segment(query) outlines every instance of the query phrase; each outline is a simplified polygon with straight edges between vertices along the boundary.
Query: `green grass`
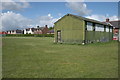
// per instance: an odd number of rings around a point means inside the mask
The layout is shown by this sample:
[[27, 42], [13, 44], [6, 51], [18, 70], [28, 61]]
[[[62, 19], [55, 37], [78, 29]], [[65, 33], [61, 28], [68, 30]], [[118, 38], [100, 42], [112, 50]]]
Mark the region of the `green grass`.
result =
[[118, 43], [114, 41], [105, 43], [100, 43], [83, 45], [79, 45], [61, 44], [57, 44], [53, 43], [54, 38], [48, 38], [30, 37], [24, 38], [26, 37], [4, 37], [3, 40], [3, 77], [6, 78], [117, 78], [118, 76]]

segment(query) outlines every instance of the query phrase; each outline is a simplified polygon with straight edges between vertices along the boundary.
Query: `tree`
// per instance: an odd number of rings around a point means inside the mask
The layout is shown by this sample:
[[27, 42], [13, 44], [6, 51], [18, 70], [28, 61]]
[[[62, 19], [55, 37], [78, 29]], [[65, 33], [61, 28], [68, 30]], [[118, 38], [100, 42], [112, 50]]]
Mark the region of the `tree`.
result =
[[54, 27], [49, 27], [49, 31], [50, 30], [54, 29]]

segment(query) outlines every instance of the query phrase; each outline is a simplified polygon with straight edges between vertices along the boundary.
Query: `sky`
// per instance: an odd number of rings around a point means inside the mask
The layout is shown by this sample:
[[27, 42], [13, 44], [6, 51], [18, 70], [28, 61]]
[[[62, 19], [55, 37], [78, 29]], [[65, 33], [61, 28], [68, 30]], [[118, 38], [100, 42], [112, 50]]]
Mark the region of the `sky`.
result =
[[24, 2], [26, 3], [20, 2], [16, 2], [12, 1], [14, 2], [6, 2], [2, 3], [2, 8], [0, 8], [2, 10], [1, 17], [2, 24], [0, 24], [2, 26], [2, 30], [6, 30], [21, 29], [33, 27], [40, 26], [48, 25], [48, 27], [53, 27], [55, 22], [65, 15], [69, 13], [72, 14], [85, 17], [87, 18], [94, 19], [100, 21], [105, 21], [106, 18], [108, 18], [112, 21], [114, 20], [118, 20], [118, 2]]

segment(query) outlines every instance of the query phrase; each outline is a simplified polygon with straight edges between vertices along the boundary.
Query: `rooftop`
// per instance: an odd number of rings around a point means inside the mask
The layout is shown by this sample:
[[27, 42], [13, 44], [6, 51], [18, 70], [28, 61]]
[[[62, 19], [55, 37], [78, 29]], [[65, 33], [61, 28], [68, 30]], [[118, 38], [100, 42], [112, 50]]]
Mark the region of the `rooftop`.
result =
[[87, 21], [97, 23], [104, 25], [110, 25], [106, 23], [105, 23], [95, 20], [83, 17], [76, 15], [70, 14], [68, 14], [64, 16], [56, 22], [55, 23], [55, 24], [64, 17], [67, 16], [72, 16], [79, 19], [84, 19], [82, 20]]

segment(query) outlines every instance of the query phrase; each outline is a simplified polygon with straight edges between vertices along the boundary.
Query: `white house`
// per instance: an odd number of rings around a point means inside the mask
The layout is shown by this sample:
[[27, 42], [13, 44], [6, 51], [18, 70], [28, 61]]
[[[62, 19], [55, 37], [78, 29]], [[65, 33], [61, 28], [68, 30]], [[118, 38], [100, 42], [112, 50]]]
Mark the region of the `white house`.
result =
[[11, 34], [11, 33], [10, 29], [8, 32], [7, 30], [7, 34]]
[[7, 31], [7, 34], [22, 34], [22, 30], [17, 30], [19, 29], [15, 30], [11, 30]]
[[28, 28], [23, 30], [23, 33], [26, 34], [47, 34], [47, 33], [49, 30], [46, 24], [45, 27], [41, 27], [37, 26], [37, 28]]
[[34, 34], [34, 29], [36, 28], [26, 28], [28, 29], [24, 29], [23, 32], [25, 34]]

